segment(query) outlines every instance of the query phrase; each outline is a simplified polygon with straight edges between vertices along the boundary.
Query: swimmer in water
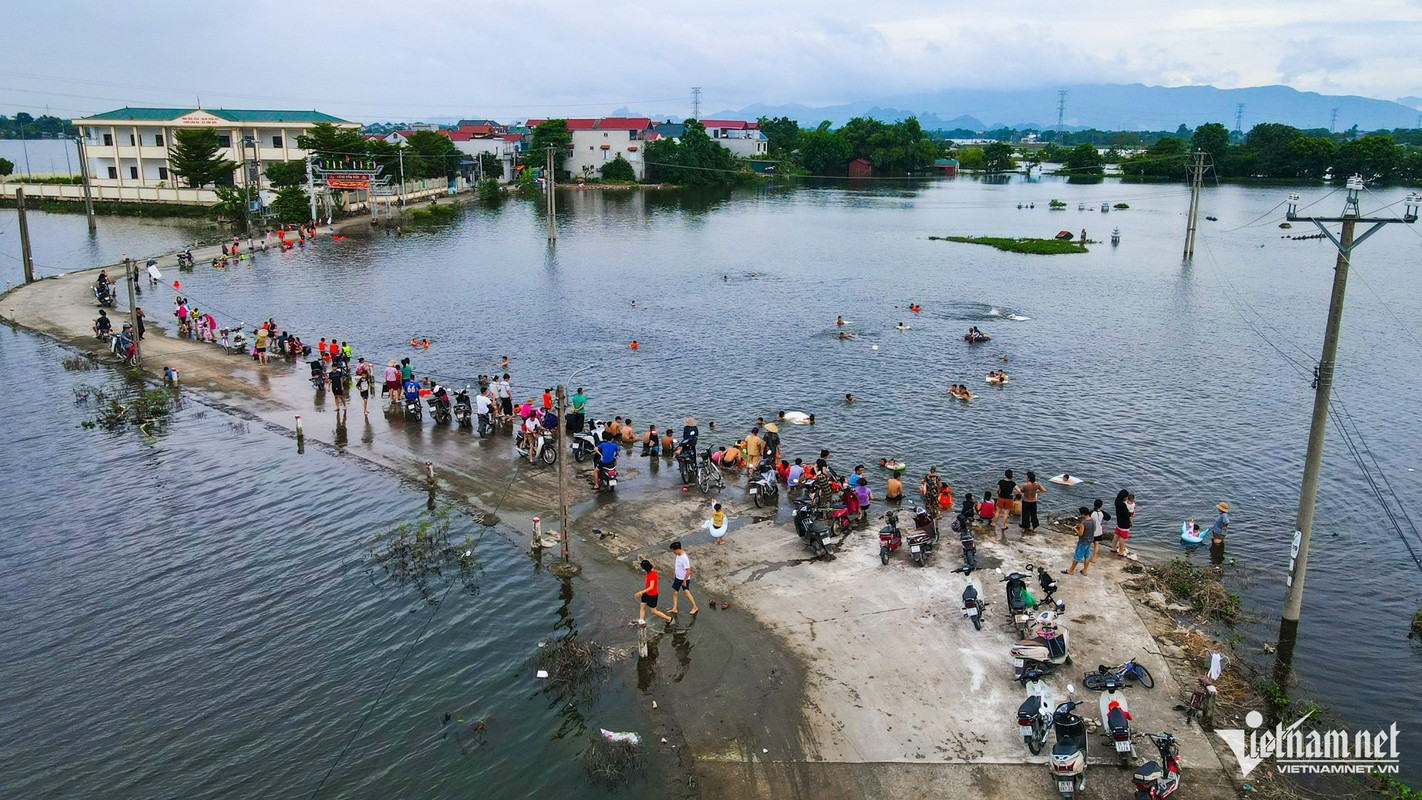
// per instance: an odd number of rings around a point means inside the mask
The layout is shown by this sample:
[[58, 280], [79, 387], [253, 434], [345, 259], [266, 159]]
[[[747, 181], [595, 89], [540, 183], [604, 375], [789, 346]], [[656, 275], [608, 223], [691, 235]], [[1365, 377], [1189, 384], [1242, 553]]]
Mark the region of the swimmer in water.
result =
[[630, 302], [630, 306], [634, 308], [637, 306], [637, 301], [633, 298]]
[[845, 403], [854, 403], [856, 399], [852, 393], [846, 393], [845, 398]]
[[423, 349], [428, 349], [430, 346], [430, 339], [424, 338], [421, 343]]
[[846, 324], [844, 319], [842, 316], [838, 316], [836, 322], [836, 326], [842, 327]]
[[900, 321], [895, 328], [898, 330], [906, 330], [910, 327], [904, 323], [905, 322]]
[[815, 416], [812, 412], [808, 417], [808, 425], [814, 425], [816, 421]]

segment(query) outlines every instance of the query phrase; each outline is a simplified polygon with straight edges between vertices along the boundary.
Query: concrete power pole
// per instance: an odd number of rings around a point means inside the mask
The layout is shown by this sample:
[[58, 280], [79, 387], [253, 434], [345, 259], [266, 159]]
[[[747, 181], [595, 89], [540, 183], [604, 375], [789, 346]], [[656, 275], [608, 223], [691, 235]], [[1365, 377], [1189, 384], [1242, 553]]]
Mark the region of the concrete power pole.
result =
[[556, 185], [554, 169], [555, 161], [554, 148], [550, 146], [547, 151], [546, 181], [547, 197], [547, 241], [551, 244], [556, 244], [557, 239], [556, 216], [556, 196], [555, 189]]
[[403, 164], [403, 153], [404, 147], [402, 144], [398, 152], [399, 160], [400, 184], [400, 189], [399, 196], [402, 209], [406, 205], [405, 186], [405, 174]]
[[135, 349], [135, 359], [140, 366], [142, 362], [141, 349], [138, 324], [135, 290], [136, 266], [131, 258], [125, 255], [124, 259], [126, 284], [128, 289], [128, 298], [130, 322], [133, 332], [133, 341]]
[[90, 234], [96, 233], [96, 222], [94, 212], [92, 193], [88, 166], [87, 153], [84, 137], [80, 135], [75, 137], [78, 145], [80, 167], [88, 229]]
[[1187, 220], [1187, 227], [1183, 257], [1187, 261], [1193, 258], [1198, 221], [1199, 204], [1205, 165], [1206, 152], [1198, 149], [1192, 152], [1191, 179], [1191, 196]]
[[25, 284], [31, 283], [35, 280], [26, 212], [26, 208], [23, 187], [16, 187], [16, 206], [21, 248], [21, 257]]
[[306, 159], [306, 171], [308, 183], [308, 195], [310, 203], [310, 222], [314, 223], [317, 217], [317, 208], [314, 178], [314, 155], [308, 155]]
[[[1376, 231], [1391, 222], [1416, 223], [1422, 197], [1415, 193], [1408, 194], [1403, 218], [1364, 218], [1359, 215], [1358, 196], [1364, 185], [1363, 179], [1356, 175], [1347, 180], [1348, 195], [1342, 217], [1298, 217], [1297, 211], [1300, 198], [1297, 193], [1289, 194], [1287, 220], [1313, 222], [1338, 250], [1321, 357], [1315, 372], [1315, 394], [1296, 520], [1296, 531], [1292, 540], [1287, 588], [1276, 651], [1276, 674], [1287, 675], [1290, 669], [1299, 623], [1322, 455], [1330, 403], [1343, 305], [1352, 251]], [[1340, 236], [1335, 237], [1325, 224], [1339, 221], [1342, 225]], [[1355, 227], [1359, 222], [1370, 224], [1371, 228], [1355, 238]]]
[[567, 427], [567, 395], [565, 385], [561, 384], [557, 386], [556, 395], [558, 422], [558, 444], [559, 456], [557, 460], [560, 523], [559, 536], [560, 557], [564, 563], [570, 560], [569, 540], [569, 520], [568, 513], [566, 464], [568, 453], [566, 438]]

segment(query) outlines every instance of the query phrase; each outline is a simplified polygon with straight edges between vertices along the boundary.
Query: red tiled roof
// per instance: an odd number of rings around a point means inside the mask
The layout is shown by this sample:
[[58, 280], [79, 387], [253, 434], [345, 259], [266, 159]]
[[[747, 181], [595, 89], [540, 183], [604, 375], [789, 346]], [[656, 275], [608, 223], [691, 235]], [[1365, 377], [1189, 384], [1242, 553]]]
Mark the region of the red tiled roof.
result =
[[523, 136], [522, 134], [514, 133], [504, 133], [498, 137], [509, 142], [517, 142], [521, 140]]
[[704, 128], [710, 129], [714, 128], [742, 130], [747, 128], [751, 123], [739, 120], [699, 120]]
[[467, 141], [474, 138], [472, 134], [467, 132], [455, 130], [445, 130], [443, 129], [438, 131], [439, 135], [444, 136], [454, 142]]
[[567, 129], [571, 131], [576, 130], [592, 130], [596, 128], [598, 120], [594, 119], [566, 119]]
[[485, 135], [493, 133], [493, 126], [485, 124], [470, 124], [468, 125], [462, 125], [456, 128], [457, 131], [474, 135]]
[[[609, 117], [597, 120], [596, 129], [603, 130], [646, 130], [650, 124], [650, 118]], [[572, 127], [572, 120], [570, 120], [570, 130]]]

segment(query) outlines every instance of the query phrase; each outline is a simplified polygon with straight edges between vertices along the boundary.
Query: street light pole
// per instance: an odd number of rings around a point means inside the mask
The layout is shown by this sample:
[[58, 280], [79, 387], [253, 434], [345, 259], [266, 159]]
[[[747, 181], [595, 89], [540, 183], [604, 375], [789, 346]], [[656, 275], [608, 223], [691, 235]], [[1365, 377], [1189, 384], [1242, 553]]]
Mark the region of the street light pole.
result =
[[[1290, 668], [1299, 624], [1313, 519], [1334, 374], [1342, 311], [1352, 251], [1385, 224], [1401, 222], [1409, 225], [1416, 222], [1422, 198], [1415, 193], [1406, 196], [1404, 218], [1363, 218], [1359, 214], [1358, 195], [1364, 185], [1363, 179], [1356, 175], [1347, 180], [1347, 197], [1343, 214], [1339, 217], [1300, 217], [1297, 213], [1300, 197], [1297, 193], [1289, 194], [1287, 220], [1313, 222], [1338, 250], [1323, 347], [1314, 382], [1315, 395], [1296, 519], [1296, 531], [1292, 539], [1287, 589], [1276, 650], [1276, 673], [1286, 674]], [[1341, 222], [1341, 234], [1336, 238], [1325, 223]], [[1361, 222], [1372, 226], [1355, 238], [1355, 226]]]

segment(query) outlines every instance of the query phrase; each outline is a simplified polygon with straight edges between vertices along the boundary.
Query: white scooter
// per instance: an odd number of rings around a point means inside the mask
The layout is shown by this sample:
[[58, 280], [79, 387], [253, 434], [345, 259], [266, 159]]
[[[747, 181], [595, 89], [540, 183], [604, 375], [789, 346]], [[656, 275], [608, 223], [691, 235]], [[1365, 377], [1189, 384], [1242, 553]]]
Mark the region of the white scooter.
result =
[[602, 422], [594, 420], [586, 430], [577, 431], [573, 434], [570, 446], [573, 456], [578, 463], [582, 463], [596, 452], [597, 445], [603, 441], [605, 426]]
[[[1085, 721], [1073, 711], [1080, 703], [1070, 699], [1058, 706], [1053, 713], [1053, 725], [1056, 735], [1056, 739], [1048, 766], [1061, 796], [1069, 800], [1078, 796], [1086, 786], [1085, 772], [1087, 768], [1088, 738]], [[1074, 696], [1074, 685], [1068, 684], [1069, 698]]]
[[1023, 674], [1021, 680], [1025, 686], [1027, 698], [1018, 710], [1018, 719], [1019, 731], [1030, 752], [1034, 755], [1040, 754], [1051, 730], [1052, 716], [1054, 708], [1051, 688], [1043, 682], [1044, 672], [1039, 669], [1028, 669]]
[[1112, 676], [1102, 684], [1102, 691], [1099, 697], [1099, 716], [1102, 732], [1112, 743], [1123, 765], [1128, 765], [1134, 755], [1131, 733], [1131, 719], [1124, 691], [1118, 694], [1118, 690], [1122, 690], [1127, 686], [1123, 680]]
[[[546, 430], [540, 428], [535, 439], [534, 449], [537, 455], [537, 459], [548, 465], [556, 463], [558, 456], [558, 451], [553, 439]], [[514, 446], [519, 458], [526, 459], [530, 456], [523, 443], [523, 437], [521, 433], [514, 436]]]
[[1011, 647], [1015, 679], [1020, 679], [1024, 670], [1029, 667], [1037, 667], [1045, 673], [1050, 672], [1063, 663], [1070, 664], [1072, 660], [1069, 645], [1069, 633], [1064, 629], [1059, 628], [1057, 621], [1058, 611], [1039, 611], [1035, 616], [1035, 629], [1031, 638], [1020, 640]]

